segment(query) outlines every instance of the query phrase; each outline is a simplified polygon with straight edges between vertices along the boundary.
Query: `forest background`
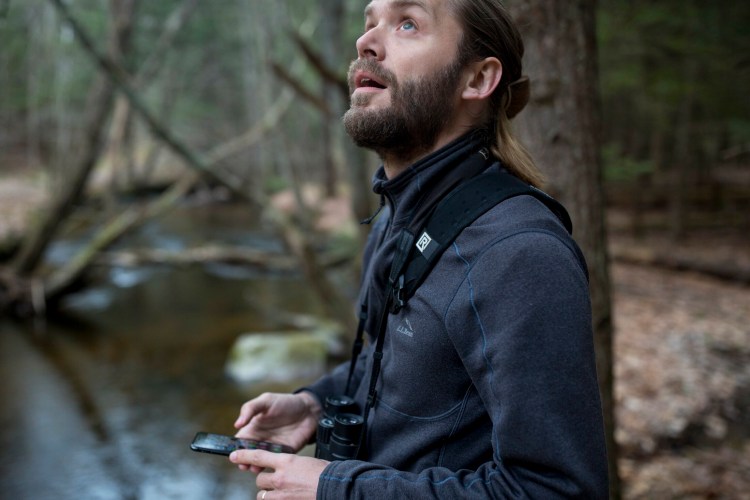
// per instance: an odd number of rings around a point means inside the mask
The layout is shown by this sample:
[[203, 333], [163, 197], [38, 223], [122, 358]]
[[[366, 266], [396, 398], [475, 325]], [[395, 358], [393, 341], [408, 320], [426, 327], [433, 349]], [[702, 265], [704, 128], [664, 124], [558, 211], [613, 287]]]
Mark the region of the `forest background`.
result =
[[[210, 203], [241, 203], [267, 215], [320, 300], [324, 314], [350, 325], [348, 298], [325, 271], [334, 263], [356, 285], [357, 254], [366, 232], [355, 224], [378, 208], [368, 184], [378, 159], [349, 145], [338, 120], [347, 105], [346, 70], [362, 27], [363, 2], [286, 0], [165, 1], [109, 0], [0, 0], [0, 236], [0, 314], [16, 318], [48, 316], [67, 295], [81, 290], [113, 256], [106, 251], [149, 218], [160, 217], [187, 199], [203, 198]], [[750, 301], [747, 287], [750, 280], [750, 7], [746, 2], [642, 1], [603, 0], [568, 4], [593, 15], [580, 21], [595, 30], [593, 58], [544, 22], [562, 24], [566, 10], [556, 1], [508, 2], [527, 36], [527, 55], [531, 57], [532, 101], [517, 127], [535, 155], [544, 158], [544, 141], [554, 141], [551, 119], [544, 113], [546, 102], [564, 82], [559, 65], [538, 55], [553, 44], [574, 57], [589, 58], [596, 77], [584, 83], [601, 126], [583, 131], [596, 139], [596, 186], [606, 201], [606, 245], [602, 259], [609, 262], [614, 319], [614, 397], [624, 496], [632, 498], [739, 498], [748, 491], [750, 407]], [[43, 257], [56, 238], [81, 228], [80, 210], [96, 213], [85, 223], [93, 228], [84, 250], [65, 263], [50, 267]], [[211, 246], [209, 253], [182, 255], [181, 260], [230, 260], [253, 266], [281, 265], [267, 255]], [[565, 201], [576, 172], [550, 169], [550, 191]], [[180, 257], [141, 249], [138, 262], [160, 261], [174, 264]], [[87, 51], [80, 41], [87, 33], [92, 43]], [[555, 124], [567, 123], [558, 108]]]

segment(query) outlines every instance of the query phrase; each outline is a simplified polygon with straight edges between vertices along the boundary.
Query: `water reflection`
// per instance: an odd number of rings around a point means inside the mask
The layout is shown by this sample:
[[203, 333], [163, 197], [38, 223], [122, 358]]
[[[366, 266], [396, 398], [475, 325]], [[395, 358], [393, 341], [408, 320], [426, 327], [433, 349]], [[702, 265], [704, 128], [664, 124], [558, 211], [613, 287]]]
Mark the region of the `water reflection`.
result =
[[[226, 379], [223, 372], [227, 350], [241, 332], [274, 330], [282, 327], [275, 311], [319, 312], [300, 276], [271, 275], [230, 266], [211, 265], [176, 268], [115, 269], [108, 271], [104, 285], [70, 298], [65, 305], [67, 316], [46, 323], [19, 325], [0, 321], [0, 493], [1, 498], [68, 499], [254, 498], [253, 476], [231, 466], [224, 458], [191, 452], [188, 445], [197, 430], [230, 433], [240, 402], [269, 387], [238, 388]], [[254, 233], [264, 248], [281, 248], [271, 234], [246, 230], [253, 224], [241, 210], [225, 206], [224, 213], [203, 209], [183, 212], [156, 226], [150, 225], [126, 244], [138, 246], [159, 242], [193, 244], [208, 239], [255, 245], [247, 236]]]

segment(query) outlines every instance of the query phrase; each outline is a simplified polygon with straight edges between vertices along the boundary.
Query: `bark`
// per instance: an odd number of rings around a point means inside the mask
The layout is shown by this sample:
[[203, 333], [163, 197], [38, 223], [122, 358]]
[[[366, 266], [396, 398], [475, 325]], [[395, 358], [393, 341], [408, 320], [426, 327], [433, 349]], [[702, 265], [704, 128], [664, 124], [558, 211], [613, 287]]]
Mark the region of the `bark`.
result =
[[604, 196], [599, 134], [601, 129], [595, 25], [596, 0], [554, 1], [535, 0], [523, 2], [519, 0], [511, 3], [511, 9], [523, 31], [526, 44], [525, 66], [532, 83], [532, 95], [529, 107], [516, 123], [520, 136], [550, 181], [548, 188], [569, 210], [574, 223], [576, 239], [587, 257], [589, 271], [597, 365], [603, 404], [609, 457], [611, 498], [621, 498], [617, 462], [618, 453], [615, 438], [613, 379], [612, 311], [604, 210]]

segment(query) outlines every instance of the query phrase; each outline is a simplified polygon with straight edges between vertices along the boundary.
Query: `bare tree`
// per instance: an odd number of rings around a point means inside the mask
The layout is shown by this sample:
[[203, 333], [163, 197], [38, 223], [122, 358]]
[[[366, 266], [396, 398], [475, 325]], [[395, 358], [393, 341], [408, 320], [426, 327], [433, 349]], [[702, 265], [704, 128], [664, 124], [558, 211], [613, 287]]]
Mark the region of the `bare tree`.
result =
[[[14, 262], [13, 269], [20, 275], [28, 275], [38, 264], [44, 251], [55, 235], [60, 225], [72, 210], [75, 203], [80, 197], [100, 153], [104, 136], [105, 124], [112, 110], [114, 94], [114, 88], [102, 74], [95, 81], [89, 96], [88, 112], [85, 119], [84, 134], [78, 156], [73, 157], [69, 166], [71, 174], [67, 176], [69, 180], [63, 184], [61, 192], [53, 198], [52, 204], [46, 212], [44, 220], [29, 236], [24, 242]], [[111, 59], [120, 60], [130, 37], [136, 0], [111, 0], [112, 25], [107, 51]]]
[[[130, 79], [113, 57], [118, 51], [111, 51], [106, 55], [99, 53], [90, 36], [78, 22], [62, 0], [50, 0], [60, 12], [76, 35], [76, 39], [110, 82], [108, 106], [111, 110], [112, 88], [118, 89], [137, 116], [147, 124], [154, 135], [165, 144], [194, 171], [194, 175], [184, 177], [155, 202], [143, 207], [132, 207], [115, 217], [67, 264], [44, 279], [22, 280], [23, 274], [16, 270], [16, 277], [3, 273], [4, 292], [13, 290], [15, 293], [0, 293], [0, 305], [30, 303], [36, 313], [43, 313], [47, 302], [63, 293], [80, 278], [99, 253], [128, 231], [147, 218], [153, 217], [174, 205], [194, 184], [199, 175], [207, 175], [248, 200], [252, 196], [243, 189], [242, 180], [236, 181], [226, 173], [220, 173], [215, 167], [228, 157], [257, 143], [269, 130], [275, 126], [291, 104], [291, 91], [284, 91], [257, 124], [241, 136], [218, 147], [204, 155], [197, 154], [181, 141], [150, 112]], [[291, 247], [298, 255], [311, 282], [332, 311], [345, 312], [344, 300], [328, 280], [308, 240], [290, 237], [305, 232], [285, 230], [285, 236], [294, 243]], [[76, 181], [76, 191], [64, 193], [65, 206], [70, 207], [79, 198], [96, 158], [97, 147], [87, 158], [86, 169]], [[43, 250], [55, 234], [44, 227], [44, 241], [36, 245], [36, 263], [28, 259], [26, 275], [33, 271]], [[49, 216], [50, 220], [58, 225], [65, 218], [64, 213], [60, 218]], [[18, 261], [25, 264], [28, 258], [22, 253]], [[345, 325], [351, 314], [343, 316]], [[119, 3], [127, 0], [112, 0]], [[99, 134], [97, 145], [102, 140]]]

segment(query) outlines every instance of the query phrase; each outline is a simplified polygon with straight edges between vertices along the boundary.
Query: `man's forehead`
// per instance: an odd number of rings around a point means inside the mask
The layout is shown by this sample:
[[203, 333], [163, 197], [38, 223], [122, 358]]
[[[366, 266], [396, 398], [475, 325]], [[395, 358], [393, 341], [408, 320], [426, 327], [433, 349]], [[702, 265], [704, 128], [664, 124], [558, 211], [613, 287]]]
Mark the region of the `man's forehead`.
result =
[[420, 8], [429, 14], [434, 15], [436, 10], [447, 0], [373, 0], [364, 8], [364, 13], [366, 17], [374, 14], [379, 9], [383, 9], [387, 8], [392, 9], [404, 9], [412, 7]]

